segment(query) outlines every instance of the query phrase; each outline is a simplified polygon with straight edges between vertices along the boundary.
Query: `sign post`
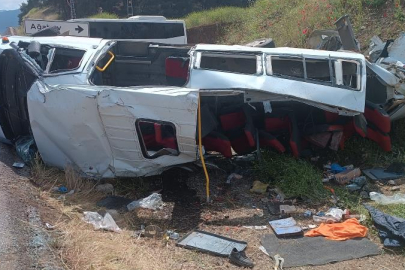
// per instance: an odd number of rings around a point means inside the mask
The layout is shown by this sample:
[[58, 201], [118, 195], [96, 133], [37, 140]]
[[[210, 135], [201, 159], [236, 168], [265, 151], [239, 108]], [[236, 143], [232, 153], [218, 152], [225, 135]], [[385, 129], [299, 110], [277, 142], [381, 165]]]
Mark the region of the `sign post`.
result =
[[60, 33], [65, 35], [72, 36], [89, 37], [89, 27], [88, 23], [82, 23], [62, 21], [55, 21], [37, 20], [27, 19], [24, 21], [25, 29], [25, 33], [29, 35], [34, 34], [46, 28], [55, 26], [59, 29]]

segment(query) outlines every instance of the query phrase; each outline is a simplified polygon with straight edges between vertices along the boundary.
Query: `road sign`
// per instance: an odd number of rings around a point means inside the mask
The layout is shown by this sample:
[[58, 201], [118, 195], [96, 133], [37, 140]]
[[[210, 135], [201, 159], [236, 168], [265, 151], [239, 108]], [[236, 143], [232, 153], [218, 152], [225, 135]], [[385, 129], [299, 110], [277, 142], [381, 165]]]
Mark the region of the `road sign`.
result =
[[89, 37], [89, 27], [88, 23], [67, 22], [65, 21], [57, 21], [35, 20], [27, 19], [24, 21], [25, 27], [25, 33], [30, 35], [38, 32], [46, 28], [55, 26], [58, 27], [61, 34], [72, 36], [76, 36]]

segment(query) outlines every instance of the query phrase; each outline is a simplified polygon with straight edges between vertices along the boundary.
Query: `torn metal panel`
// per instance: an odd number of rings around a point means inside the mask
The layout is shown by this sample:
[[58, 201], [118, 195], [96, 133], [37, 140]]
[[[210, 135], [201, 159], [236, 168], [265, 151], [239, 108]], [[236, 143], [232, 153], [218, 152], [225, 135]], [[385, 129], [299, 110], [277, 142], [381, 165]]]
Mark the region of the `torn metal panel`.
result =
[[[257, 48], [237, 46], [211, 45], [197, 45], [190, 53], [192, 60], [189, 81], [186, 87], [204, 89], [223, 89], [258, 90], [269, 94], [276, 95], [287, 100], [298, 100], [314, 106], [332, 107], [340, 111], [345, 111], [350, 116], [364, 111], [366, 79], [366, 65], [364, 56], [356, 53], [340, 52], [332, 52], [313, 50], [286, 48]], [[226, 58], [228, 64], [222, 68], [217, 65], [216, 69], [203, 60], [205, 54], [211, 59], [216, 56]], [[236, 61], [232, 63], [232, 58], [239, 58], [238, 62], [251, 56], [251, 60], [246, 60], [247, 65], [241, 70], [237, 70], [241, 66]], [[352, 84], [348, 86], [346, 76], [352, 74]], [[317, 78], [317, 64], [322, 72], [321, 78]], [[278, 61], [276, 70], [274, 61]], [[349, 68], [350, 64], [355, 67]], [[269, 100], [269, 97], [262, 100]]]
[[[169, 166], [190, 162], [196, 160], [196, 144], [195, 139], [198, 96], [196, 90], [180, 88], [127, 88], [84, 86], [51, 87], [37, 81], [28, 93], [28, 107], [30, 115], [31, 127], [41, 156], [47, 164], [63, 168], [70, 164], [79, 168], [89, 176], [106, 178], [120, 176], [140, 176], [158, 174]], [[135, 126], [136, 119], [145, 118], [171, 122], [175, 125], [179, 150], [179, 156], [162, 156], [156, 159], [148, 159], [143, 155]]]

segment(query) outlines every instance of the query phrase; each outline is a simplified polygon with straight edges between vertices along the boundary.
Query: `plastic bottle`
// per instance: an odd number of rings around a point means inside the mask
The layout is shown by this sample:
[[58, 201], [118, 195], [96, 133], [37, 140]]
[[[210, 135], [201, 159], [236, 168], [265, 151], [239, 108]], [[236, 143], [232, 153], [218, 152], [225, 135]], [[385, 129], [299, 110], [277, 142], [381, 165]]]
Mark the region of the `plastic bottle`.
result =
[[402, 194], [398, 193], [392, 196], [387, 196], [383, 194], [375, 192], [370, 192], [370, 199], [376, 202], [376, 203], [385, 205], [390, 204], [405, 204], [405, 194]]

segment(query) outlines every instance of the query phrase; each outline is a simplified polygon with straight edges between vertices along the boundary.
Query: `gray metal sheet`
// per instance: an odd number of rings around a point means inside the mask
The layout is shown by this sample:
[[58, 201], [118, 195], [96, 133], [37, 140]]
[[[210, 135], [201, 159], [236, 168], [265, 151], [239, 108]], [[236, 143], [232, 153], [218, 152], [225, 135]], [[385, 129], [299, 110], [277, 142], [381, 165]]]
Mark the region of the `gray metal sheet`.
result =
[[178, 242], [177, 245], [185, 248], [197, 250], [210, 253], [217, 255], [226, 257], [229, 256], [233, 248], [235, 248], [239, 251], [243, 250], [247, 247], [247, 243], [242, 241], [238, 241], [233, 239], [210, 233], [202, 231], [196, 230], [187, 235]]

